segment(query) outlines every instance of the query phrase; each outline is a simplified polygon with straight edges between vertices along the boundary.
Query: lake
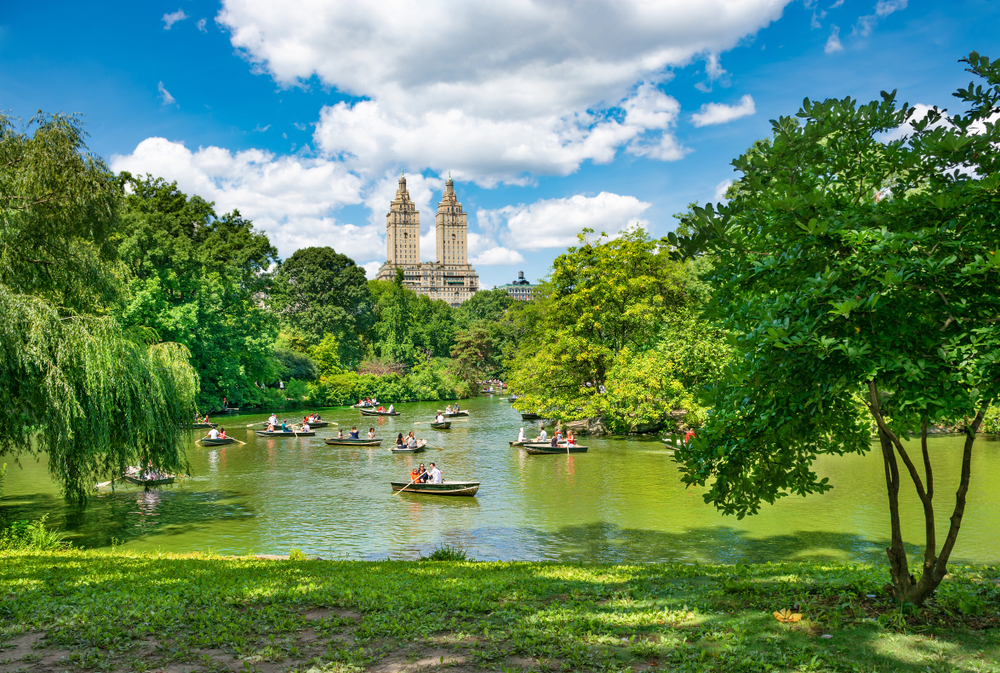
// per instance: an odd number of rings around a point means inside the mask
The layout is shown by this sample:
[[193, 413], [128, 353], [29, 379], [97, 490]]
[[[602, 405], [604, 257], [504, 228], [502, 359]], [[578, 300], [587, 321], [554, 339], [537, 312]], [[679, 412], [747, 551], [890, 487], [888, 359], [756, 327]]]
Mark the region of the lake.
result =
[[[178, 552], [199, 550], [230, 554], [260, 553], [285, 554], [295, 547], [310, 555], [339, 559], [415, 559], [444, 544], [460, 547], [475, 559], [629, 562], [758, 562], [772, 560], [885, 560], [888, 526], [883, 468], [878, 450], [864, 456], [822, 457], [816, 471], [829, 478], [835, 489], [823, 495], [788, 497], [743, 520], [723, 516], [703, 502], [701, 490], [685, 489], [670, 451], [654, 438], [579, 438], [590, 450], [582, 455], [531, 456], [508, 445], [522, 425], [533, 430], [503, 397], [484, 397], [461, 402], [472, 414], [467, 420], [454, 419], [451, 430], [432, 431], [427, 423], [441, 403], [401, 403], [394, 418], [362, 418], [355, 409], [322, 409], [323, 418], [346, 430], [374, 425], [385, 442], [382, 448], [335, 447], [323, 443], [338, 427], [321, 428], [313, 438], [259, 438], [246, 426], [267, 414], [212, 418], [246, 444], [207, 449], [193, 443], [203, 430], [191, 434], [190, 477], [151, 492], [126, 484], [96, 495], [84, 509], [66, 503], [48, 475], [46, 465], [29, 458], [19, 468], [9, 460], [0, 512], [8, 520], [48, 516], [48, 524], [66, 532], [76, 546]], [[972, 480], [963, 527], [952, 559], [979, 563], [1000, 563], [1000, 536], [996, 535], [1000, 498], [1000, 442], [979, 439], [974, 450]], [[449, 480], [481, 480], [478, 496], [451, 498], [392, 493], [389, 482], [404, 480], [415, 465], [434, 461]], [[932, 437], [940, 541], [944, 539], [961, 461], [962, 436]], [[904, 479], [903, 521], [908, 543], [922, 543], [923, 524], [916, 497]], [[387, 450], [397, 433], [412, 430], [432, 448], [417, 455], [394, 455]]]

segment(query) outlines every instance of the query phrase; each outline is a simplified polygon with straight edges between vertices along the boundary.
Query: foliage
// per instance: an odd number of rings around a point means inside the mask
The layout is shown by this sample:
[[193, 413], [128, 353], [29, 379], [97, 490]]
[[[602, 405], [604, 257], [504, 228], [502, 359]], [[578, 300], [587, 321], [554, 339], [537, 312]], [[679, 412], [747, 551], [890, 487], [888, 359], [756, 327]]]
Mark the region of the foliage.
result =
[[473, 324], [483, 322], [492, 323], [501, 321], [508, 309], [518, 303], [503, 289], [484, 290], [477, 292], [454, 311], [456, 325], [459, 329], [468, 330]]
[[374, 303], [377, 318], [373, 331], [372, 353], [377, 357], [388, 360], [408, 364], [415, 361], [416, 355], [411, 331], [413, 320], [413, 315], [410, 309], [415, 294], [403, 285], [404, 275], [402, 269], [398, 269], [394, 281], [369, 281], [369, 287]]
[[119, 474], [123, 466], [151, 462], [154, 466], [173, 470], [180, 466], [181, 425], [193, 418], [197, 379], [188, 362], [188, 350], [175, 344], [149, 344], [147, 330], [124, 330], [108, 312], [117, 296], [119, 267], [115, 261], [111, 238], [120, 223], [121, 188], [99, 160], [87, 154], [82, 132], [75, 118], [38, 116], [34, 134], [14, 131], [7, 117], [0, 117], [0, 302], [0, 406], [6, 413], [0, 428], [0, 452], [14, 456], [47, 454], [49, 470], [68, 496], [82, 502], [99, 476]]
[[48, 515], [44, 515], [39, 519], [32, 522], [22, 520], [16, 521], [0, 532], [0, 551], [55, 551], [68, 549], [71, 545], [66, 539], [66, 534], [48, 529], [45, 524]]
[[307, 355], [287, 348], [276, 347], [273, 354], [282, 368], [279, 372], [280, 378], [285, 379], [312, 380], [318, 377], [320, 369], [316, 362]]
[[446, 544], [441, 544], [429, 555], [424, 559], [432, 561], [459, 562], [464, 562], [470, 560], [466, 551], [459, 547]]
[[[650, 240], [642, 229], [632, 230], [613, 240], [586, 241], [587, 230], [580, 236], [581, 244], [555, 260], [551, 283], [540, 288], [537, 299], [514, 310], [505, 332], [517, 347], [506, 367], [511, 390], [522, 398], [514, 405], [520, 410], [542, 410], [546, 416], [562, 420], [603, 416], [611, 429], [621, 432], [652, 431], [670, 422], [670, 412], [682, 405], [688, 408], [715, 371], [712, 364], [727, 351], [718, 345], [722, 336], [712, 325], [700, 324], [693, 310], [706, 293], [695, 264], [669, 260], [670, 247], [663, 242]], [[482, 339], [468, 339], [477, 349], [470, 348], [464, 356], [469, 363], [490, 354]], [[603, 384], [608, 395], [599, 393]]]
[[310, 347], [308, 352], [309, 356], [316, 365], [321, 376], [328, 376], [342, 372], [343, 368], [341, 364], [340, 353], [341, 351], [338, 340], [333, 334], [326, 333], [320, 341], [315, 345]]
[[[859, 106], [852, 99], [805, 102], [796, 117], [773, 121], [773, 142], [758, 144], [733, 164], [743, 175], [733, 199], [716, 209], [698, 209], [697, 235], [671, 241], [685, 250], [708, 249], [713, 253], [716, 316], [733, 336], [736, 352], [725, 381], [718, 386], [707, 426], [681, 458], [688, 484], [709, 485], [706, 499], [725, 512], [743, 516], [785, 495], [824, 492], [832, 486], [810, 469], [817, 454], [865, 453], [870, 447], [870, 420], [877, 424], [888, 488], [892, 542], [888, 551], [895, 596], [919, 605], [945, 576], [964, 512], [972, 443], [991, 400], [1000, 395], [1000, 296], [996, 292], [1000, 262], [996, 253], [1000, 178], [996, 148], [1000, 133], [990, 120], [1000, 102], [1000, 66], [973, 53], [966, 62], [986, 86], [972, 84], [955, 95], [971, 105], [968, 114], [947, 117], [935, 107], [921, 120], [913, 107], [897, 107], [894, 94], [883, 93], [881, 101]], [[948, 532], [939, 552], [934, 522], [932, 460], [922, 441], [923, 475], [899, 438], [926, 432], [929, 425], [963, 422], [967, 434], [962, 472]], [[923, 505], [926, 542], [920, 581], [910, 579], [898, 511], [901, 460]], [[855, 414], [857, 398], [865, 399], [869, 422]], [[909, 134], [894, 140], [886, 136], [909, 123]]]
[[191, 351], [192, 364], [200, 376], [199, 408], [209, 411], [222, 406], [223, 397], [234, 403], [259, 401], [260, 392], [254, 381], [269, 382], [277, 378], [279, 368], [271, 351], [276, 332], [276, 319], [259, 306], [258, 294], [266, 289], [266, 270], [276, 259], [276, 251], [266, 237], [236, 211], [218, 218], [211, 204], [196, 196], [188, 197], [173, 183], [149, 176], [140, 179], [123, 172], [121, 179], [128, 192], [123, 228], [117, 238], [118, 248], [131, 273], [126, 301], [120, 315], [124, 325], [152, 328], [161, 340], [182, 343]]
[[[146, 554], [120, 551], [0, 552], [0, 594], [18, 598], [1, 602], [0, 612], [11, 633], [42, 630], [47, 636], [33, 646], [32, 655], [51, 656], [56, 650], [68, 651], [68, 659], [98, 670], [151, 670], [185, 666], [204, 667], [204, 657], [222, 651], [281, 670], [362, 671], [398, 665], [402, 654], [441, 650], [441, 634], [456, 634], [447, 656], [465, 657], [464, 669], [503, 670], [515, 656], [541, 663], [542, 670], [623, 671], [650, 667], [705, 673], [778, 670], [844, 672], [862, 671], [953, 670], [1000, 671], [1000, 647], [994, 634], [1000, 619], [1000, 570], [995, 566], [954, 568], [942, 598], [918, 610], [904, 610], [884, 592], [885, 570], [862, 564], [789, 563], [720, 565], [667, 563], [634, 565], [509, 562], [439, 563], [285, 560], [168, 553]], [[771, 613], [786, 608], [804, 616], [797, 624], [780, 624]], [[171, 648], [121, 648], [121, 644], [154, 641], [171, 643]], [[316, 606], [334, 606], [338, 609], [317, 615]]]
[[340, 361], [349, 366], [355, 366], [364, 356], [360, 336], [369, 330], [373, 321], [371, 297], [363, 268], [359, 267], [348, 257], [328, 247], [311, 247], [298, 250], [285, 260], [275, 275], [270, 297], [272, 305], [285, 324], [299, 332], [309, 345], [318, 344], [327, 333], [333, 335], [340, 347]]

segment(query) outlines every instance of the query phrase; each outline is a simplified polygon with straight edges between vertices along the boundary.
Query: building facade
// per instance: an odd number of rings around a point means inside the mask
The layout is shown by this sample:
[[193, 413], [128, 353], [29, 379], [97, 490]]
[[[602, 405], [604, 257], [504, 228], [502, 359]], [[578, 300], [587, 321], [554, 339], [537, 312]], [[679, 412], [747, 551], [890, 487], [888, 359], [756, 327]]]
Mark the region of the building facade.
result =
[[387, 260], [379, 269], [376, 279], [392, 281], [395, 277], [397, 268], [404, 272], [404, 285], [418, 294], [426, 295], [435, 300], [440, 299], [456, 307], [471, 297], [479, 288], [478, 274], [468, 262], [467, 215], [458, 201], [450, 174], [435, 219], [436, 249], [437, 262], [421, 262], [419, 247], [420, 228], [419, 214], [407, 191], [405, 176], [401, 175], [395, 199], [391, 202], [387, 220]]
[[530, 301], [533, 297], [534, 286], [525, 279], [523, 271], [519, 271], [517, 280], [512, 283], [500, 286], [495, 289], [505, 289], [509, 295], [515, 299], [521, 301]]

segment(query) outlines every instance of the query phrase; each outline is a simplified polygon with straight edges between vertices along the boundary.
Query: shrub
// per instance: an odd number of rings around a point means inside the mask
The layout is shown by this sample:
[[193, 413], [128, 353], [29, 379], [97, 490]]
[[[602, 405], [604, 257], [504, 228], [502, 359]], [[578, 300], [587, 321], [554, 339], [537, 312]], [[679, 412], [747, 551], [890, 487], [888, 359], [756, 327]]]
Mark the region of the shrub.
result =
[[52, 551], [69, 549], [71, 543], [65, 540], [66, 534], [46, 528], [45, 521], [48, 515], [44, 515], [41, 519], [31, 522], [22, 520], [13, 522], [8, 528], [0, 532], [0, 551], [22, 550], [27, 551]]
[[466, 552], [462, 549], [458, 547], [443, 544], [438, 547], [428, 556], [421, 560], [442, 561], [466, 561], [470, 560]]

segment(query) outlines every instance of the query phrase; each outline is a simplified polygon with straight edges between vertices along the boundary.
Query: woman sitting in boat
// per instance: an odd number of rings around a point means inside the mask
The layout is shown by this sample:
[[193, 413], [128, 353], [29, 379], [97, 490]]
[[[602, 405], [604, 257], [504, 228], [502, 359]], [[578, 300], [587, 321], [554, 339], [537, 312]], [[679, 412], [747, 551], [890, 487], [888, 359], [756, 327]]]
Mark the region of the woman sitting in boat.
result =
[[401, 447], [405, 445], [404, 439], [402, 433], [399, 433], [396, 440], [396, 445], [397, 447]]
[[299, 431], [304, 433], [306, 432], [310, 432], [310, 428], [308, 424], [308, 422], [303, 422]]
[[224, 428], [220, 428], [219, 437], [221, 439], [225, 439], [228, 437]]
[[407, 448], [417, 448], [417, 441], [415, 437], [414, 433], [412, 430], [408, 433], [407, 442]]
[[576, 446], [576, 439], [574, 434], [572, 430], [567, 430], [566, 441], [567, 446]]
[[383, 406], [379, 406], [377, 410], [379, 412], [384, 412], [385, 410]]
[[375, 431], [374, 427], [370, 427], [370, 428], [367, 434], [367, 439], [369, 440], [373, 440], [376, 438], [375, 435]]
[[353, 426], [350, 432], [350, 438], [353, 439], [359, 439], [359, 432], [356, 426]]
[[517, 441], [518, 443], [522, 443], [526, 441], [526, 437], [524, 427], [522, 426], [519, 431], [518, 438], [517, 436]]
[[275, 426], [273, 422], [269, 422], [267, 427], [266, 430], [268, 432], [275, 432]]
[[453, 413], [453, 410], [452, 405], [448, 404], [446, 407], [445, 413], [449, 414]]
[[390, 404], [388, 411], [389, 414], [394, 413], [394, 405], [392, 404]]
[[342, 429], [338, 429], [338, 439], [344, 439], [343, 431]]

